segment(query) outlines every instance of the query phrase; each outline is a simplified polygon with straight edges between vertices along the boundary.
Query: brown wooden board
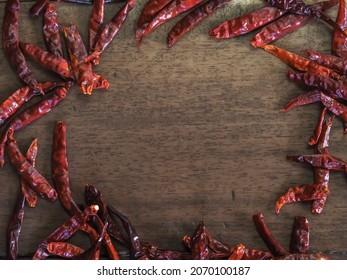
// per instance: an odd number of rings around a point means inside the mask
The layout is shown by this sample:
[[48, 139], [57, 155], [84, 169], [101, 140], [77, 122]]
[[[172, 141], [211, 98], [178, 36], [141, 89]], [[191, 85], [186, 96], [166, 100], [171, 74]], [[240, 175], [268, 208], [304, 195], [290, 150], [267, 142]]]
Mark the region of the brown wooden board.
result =
[[[261, 49], [255, 49], [249, 44], [256, 32], [233, 39], [219, 40], [209, 38], [208, 32], [220, 23], [261, 6], [263, 1], [233, 0], [187, 34], [171, 48], [166, 47], [166, 36], [177, 19], [161, 26], [144, 39], [141, 48], [136, 44], [134, 31], [138, 17], [146, 1], [139, 1], [116, 38], [103, 54], [95, 71], [109, 80], [110, 90], [95, 90], [91, 96], [84, 96], [75, 86], [70, 90], [67, 97], [58, 108], [15, 135], [23, 153], [34, 138], [38, 138], [39, 146], [36, 168], [51, 182], [51, 158], [53, 131], [55, 121], [64, 120], [67, 126], [68, 159], [73, 196], [78, 203], [84, 204], [83, 192], [85, 183], [99, 187], [107, 201], [131, 220], [144, 241], [149, 241], [164, 249], [183, 250], [182, 236], [191, 234], [201, 220], [215, 237], [224, 242], [234, 245], [241, 243], [250, 248], [266, 249], [252, 222], [252, 215], [262, 211], [272, 234], [288, 249], [294, 216], [307, 216], [311, 228], [310, 251], [323, 252], [335, 259], [347, 259], [347, 202], [346, 174], [331, 171], [330, 194], [323, 214], [311, 215], [310, 203], [298, 203], [285, 206], [277, 216], [274, 210], [275, 202], [279, 196], [295, 185], [313, 182], [313, 170], [309, 166], [287, 161], [285, 155], [311, 153], [312, 149], [306, 145], [319, 117], [320, 104], [313, 104], [284, 113], [278, 111], [285, 103], [303, 91], [303, 87], [289, 81], [287, 77], [288, 66]], [[40, 199], [35, 209], [26, 208], [24, 223], [20, 239], [20, 258], [30, 258], [39, 243], [68, 217], [59, 202], [50, 202]], [[319, 20], [313, 20], [310, 24], [278, 41], [276, 45], [296, 53], [308, 48], [330, 51], [332, 28]], [[0, 171], [0, 257], [4, 258], [6, 254], [5, 246], [6, 228], [19, 191], [19, 177], [6, 156], [5, 166]], [[88, 34], [88, 21], [92, 6], [60, 2], [56, 3], [61, 27], [76, 23], [86, 43]], [[28, 13], [31, 3], [21, 2], [20, 27], [20, 39], [45, 47], [42, 35], [42, 18], [31, 18]], [[22, 85], [6, 60], [1, 44], [0, 51], [0, 67], [1, 101]], [[347, 140], [343, 133], [341, 120], [336, 119], [331, 134], [331, 153], [347, 161]], [[35, 76], [40, 81], [60, 79], [30, 61]], [[106, 8], [106, 21], [119, 9], [122, 4], [108, 4]], [[87, 248], [89, 243], [85, 235], [74, 238], [74, 243]], [[1, 0], [0, 6], [2, 23], [5, 4]], [[121, 249], [121, 258], [126, 258], [127, 252]], [[328, 14], [336, 15], [337, 9], [333, 8]]]

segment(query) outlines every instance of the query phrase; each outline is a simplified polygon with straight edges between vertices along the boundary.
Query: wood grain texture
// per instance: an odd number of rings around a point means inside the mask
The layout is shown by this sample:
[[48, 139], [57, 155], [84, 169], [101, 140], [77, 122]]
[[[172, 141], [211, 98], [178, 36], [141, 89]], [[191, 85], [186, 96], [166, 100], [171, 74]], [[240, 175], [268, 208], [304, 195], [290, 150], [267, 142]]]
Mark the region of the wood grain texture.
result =
[[[141, 48], [136, 45], [134, 28], [145, 1], [139, 1], [116, 38], [103, 54], [95, 71], [109, 80], [110, 90], [96, 90], [92, 96], [84, 96], [74, 87], [59, 107], [15, 135], [21, 149], [25, 151], [33, 138], [38, 138], [39, 146], [36, 168], [51, 182], [51, 154], [54, 123], [63, 119], [67, 125], [68, 158], [73, 195], [78, 203], [84, 203], [83, 190], [86, 183], [99, 187], [108, 202], [130, 218], [142, 238], [166, 249], [183, 249], [182, 236], [192, 234], [201, 219], [216, 238], [231, 244], [241, 243], [250, 248], [266, 249], [253, 225], [252, 215], [262, 211], [273, 235], [287, 248], [289, 243], [293, 221], [296, 215], [307, 216], [311, 227], [310, 251], [319, 251], [329, 254], [335, 259], [347, 259], [347, 198], [346, 175], [331, 171], [331, 194], [322, 215], [311, 215], [309, 203], [286, 205], [278, 216], [274, 209], [276, 198], [296, 184], [313, 183], [313, 172], [310, 167], [287, 161], [285, 155], [311, 153], [307, 143], [319, 117], [319, 104], [313, 104], [284, 113], [278, 111], [283, 105], [301, 92], [303, 88], [289, 81], [286, 76], [287, 66], [264, 51], [252, 47], [249, 42], [256, 33], [228, 40], [216, 40], [209, 38], [208, 31], [222, 22], [259, 7], [262, 1], [233, 0], [187, 34], [170, 49], [166, 47], [166, 36], [177, 19], [161, 26], [144, 39]], [[68, 217], [58, 202], [51, 203], [40, 199], [36, 208], [26, 210], [20, 242], [20, 256], [30, 258], [40, 242]], [[275, 44], [298, 54], [302, 49], [311, 48], [326, 51], [330, 49], [332, 29], [317, 19]], [[19, 191], [19, 178], [7, 157], [5, 165], [0, 172], [0, 257], [5, 258], [5, 235], [7, 223]], [[75, 22], [87, 43], [90, 6], [61, 3], [56, 3], [61, 27]], [[20, 39], [44, 47], [41, 28], [42, 18], [33, 19], [27, 14], [32, 3], [21, 3]], [[1, 45], [0, 54], [1, 101], [21, 85], [5, 58]], [[331, 153], [347, 161], [346, 138], [343, 134], [341, 120], [335, 120], [331, 137]], [[40, 81], [59, 79], [30, 61], [35, 76]], [[110, 19], [122, 4], [109, 4], [106, 8], [106, 19]], [[88, 240], [82, 235], [74, 239], [75, 243], [88, 248]], [[4, 4], [0, 3], [1, 21], [3, 17]], [[328, 12], [335, 16], [336, 8]]]

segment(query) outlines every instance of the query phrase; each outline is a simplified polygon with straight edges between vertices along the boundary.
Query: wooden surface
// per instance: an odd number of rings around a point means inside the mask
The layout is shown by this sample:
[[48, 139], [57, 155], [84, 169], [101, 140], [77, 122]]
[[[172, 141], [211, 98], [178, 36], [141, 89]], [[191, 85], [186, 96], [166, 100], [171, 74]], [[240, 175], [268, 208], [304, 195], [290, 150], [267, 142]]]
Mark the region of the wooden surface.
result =
[[[84, 203], [83, 190], [86, 183], [99, 187], [108, 202], [130, 218], [143, 240], [151, 242], [164, 249], [183, 249], [182, 237], [193, 233], [199, 221], [204, 221], [206, 226], [217, 239], [230, 244], [243, 244], [250, 248], [266, 249], [255, 229], [252, 220], [253, 213], [262, 212], [271, 231], [284, 247], [288, 247], [293, 220], [296, 215], [307, 216], [311, 228], [310, 251], [319, 251], [330, 255], [334, 259], [347, 259], [347, 198], [346, 175], [331, 171], [330, 194], [322, 215], [311, 215], [309, 202], [286, 205], [277, 216], [273, 206], [279, 196], [295, 185], [313, 182], [313, 172], [310, 167], [287, 161], [285, 155], [312, 153], [307, 143], [319, 116], [319, 104], [313, 104], [284, 113], [278, 111], [285, 103], [302, 92], [303, 88], [289, 81], [286, 76], [287, 66], [261, 49], [254, 49], [249, 43], [255, 33], [228, 40], [216, 40], [209, 38], [208, 31], [220, 23], [261, 6], [261, 1], [234, 0], [203, 22], [179, 41], [170, 49], [166, 47], [166, 36], [177, 19], [163, 25], [144, 39], [141, 48], [136, 45], [133, 28], [146, 1], [139, 1], [117, 37], [102, 56], [100, 64], [93, 70], [108, 79], [111, 85], [109, 90], [96, 90], [92, 96], [83, 96], [75, 86], [70, 90], [67, 97], [58, 108], [15, 135], [23, 153], [34, 138], [39, 140], [37, 168], [51, 182], [51, 154], [53, 131], [55, 121], [64, 120], [67, 124], [68, 161], [73, 194], [77, 203]], [[53, 203], [40, 199], [36, 208], [26, 210], [20, 242], [20, 258], [30, 258], [39, 243], [68, 217], [58, 201]], [[307, 48], [329, 51], [332, 34], [331, 28], [317, 19], [275, 44], [297, 53]], [[6, 157], [5, 167], [0, 171], [0, 257], [5, 258], [5, 236], [7, 223], [19, 192], [19, 177]], [[89, 15], [92, 7], [57, 2], [60, 26], [76, 23], [83, 37], [87, 41]], [[31, 4], [21, 2], [20, 39], [44, 47], [41, 29], [41, 18], [33, 19], [27, 14]], [[22, 85], [6, 61], [1, 45], [0, 56], [1, 101]], [[331, 154], [347, 160], [346, 138], [343, 134], [341, 120], [335, 120], [331, 137]], [[35, 76], [40, 81], [60, 79], [30, 61]], [[106, 9], [106, 20], [119, 10], [120, 4], [109, 4]], [[88, 248], [88, 241], [84, 235], [74, 238], [74, 243]], [[2, 22], [4, 3], [0, 4]], [[337, 8], [328, 13], [336, 16]], [[126, 252], [122, 250], [121, 255], [126, 259]]]

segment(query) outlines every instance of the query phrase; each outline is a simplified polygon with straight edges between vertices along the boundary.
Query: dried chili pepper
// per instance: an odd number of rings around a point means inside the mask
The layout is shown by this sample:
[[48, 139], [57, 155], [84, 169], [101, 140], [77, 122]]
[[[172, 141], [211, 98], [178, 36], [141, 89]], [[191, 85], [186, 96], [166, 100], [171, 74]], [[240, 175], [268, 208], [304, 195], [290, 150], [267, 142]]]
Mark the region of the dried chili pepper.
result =
[[245, 252], [245, 248], [246, 249], [244, 245], [242, 244], [238, 244], [240, 245], [237, 245], [235, 249], [231, 255], [230, 255], [228, 259], [231, 260], [241, 260]]
[[335, 80], [321, 75], [311, 74], [310, 72], [300, 73], [289, 70], [288, 73], [288, 78], [293, 81], [302, 83], [308, 86], [315, 87], [327, 93], [330, 97], [335, 98], [347, 99], [347, 87], [342, 80]]
[[319, 200], [329, 195], [330, 193], [329, 189], [327, 187], [317, 184], [308, 184], [304, 185], [300, 185], [289, 189], [286, 194], [280, 196], [276, 203], [276, 213], [278, 214], [280, 210], [284, 205], [295, 202], [308, 201]]
[[280, 111], [281, 112], [286, 112], [297, 107], [321, 101], [321, 95], [322, 91], [318, 90], [314, 90], [301, 94], [298, 96], [289, 101]]
[[[334, 31], [332, 43], [332, 47], [331, 49], [332, 53], [341, 57], [347, 57], [347, 39], [345, 34], [341, 34], [340, 32], [336, 31]], [[336, 24], [338, 24], [343, 31], [347, 31], [347, 13], [346, 4], [345, 0], [340, 0], [339, 3], [339, 7], [337, 16], [336, 20]]]
[[311, 15], [323, 20], [334, 28], [334, 30], [340, 32], [345, 37], [345, 33], [337, 23], [330, 17], [321, 11], [310, 6], [308, 6], [301, 0], [287, 0], [289, 1], [281, 0], [266, 0], [270, 5], [289, 12], [297, 14], [306, 15]]
[[262, 47], [262, 48], [271, 54], [275, 56], [285, 63], [297, 70], [310, 72], [311, 74], [315, 74], [335, 79], [339, 79], [340, 75], [334, 71], [326, 67], [322, 66], [315, 62], [306, 58], [273, 45], [266, 45]]
[[[21, 232], [24, 216], [25, 202], [31, 207], [35, 206], [37, 199], [37, 194], [30, 189], [27, 185], [23, 179], [21, 179], [21, 190], [18, 197], [17, 202], [15, 206], [8, 224], [7, 231], [7, 242], [6, 240], [7, 248], [7, 259], [11, 259], [13, 260], [18, 258], [19, 241], [19, 237]], [[37, 153], [37, 138], [31, 144], [27, 152], [26, 157], [29, 163], [34, 166]]]
[[331, 259], [327, 256], [323, 254], [317, 253], [313, 253], [309, 254], [290, 254], [286, 256], [283, 256], [275, 258], [273, 259], [280, 260], [329, 260]]
[[242, 257], [242, 260], [269, 260], [273, 258], [272, 254], [271, 253], [267, 251], [244, 248], [244, 253]]
[[2, 33], [2, 39], [4, 51], [7, 58], [12, 67], [14, 68], [18, 76], [28, 85], [35, 91], [44, 94], [43, 90], [42, 90], [33, 76], [24, 56], [20, 49], [19, 45], [18, 22], [20, 8], [20, 4], [19, 0], [8, 0], [6, 3], [4, 17]]
[[183, 13], [193, 8], [203, 2], [203, 0], [174, 0], [157, 13], [150, 23], [147, 25], [142, 34], [142, 36], [146, 36], [147, 35], [153, 30], [158, 27], [162, 24], [169, 21]]
[[2, 134], [0, 141], [0, 166], [2, 167], [4, 164], [4, 147], [7, 140], [7, 135], [10, 130], [18, 131], [44, 115], [48, 113], [58, 105], [65, 97], [67, 93], [67, 89], [64, 87], [60, 87], [55, 89], [52, 93], [38, 102], [34, 104], [29, 107], [24, 111], [19, 114], [8, 123], [5, 129]]
[[94, 46], [96, 42], [96, 38], [99, 31], [103, 23], [104, 19], [104, 9], [105, 1], [103, 0], [96, 0], [94, 1], [93, 2], [93, 8], [90, 16], [89, 23], [89, 53], [93, 53], [94, 51]]
[[24, 217], [25, 201], [25, 197], [21, 191], [20, 193], [8, 224], [7, 231], [6, 250], [7, 248], [7, 259], [14, 260], [18, 258], [19, 242], [19, 238], [21, 231]]
[[347, 106], [344, 105], [338, 102], [334, 99], [322, 93], [321, 94], [321, 101], [324, 106], [331, 112], [336, 116], [341, 118], [344, 122], [347, 122]]
[[186, 33], [219, 8], [223, 7], [226, 3], [231, 0], [208, 0], [195, 8], [194, 10], [177, 22], [171, 30], [168, 35], [168, 46], [170, 47]]
[[209, 259], [208, 240], [208, 239], [205, 232], [206, 230], [203, 222], [200, 222], [198, 226], [189, 241], [190, 245], [189, 247], [192, 255], [192, 259], [197, 260], [204, 260]]
[[308, 221], [305, 217], [301, 216], [297, 216], [294, 218], [294, 222], [291, 237], [289, 248], [289, 251], [293, 253], [307, 254], [308, 253], [309, 245], [309, 225]]
[[79, 247], [69, 243], [65, 242], [52, 242], [48, 243], [46, 248], [49, 254], [51, 255], [58, 256], [65, 259], [70, 259], [75, 256], [82, 254], [85, 250]]
[[138, 44], [140, 45], [142, 40], [144, 30], [150, 23], [156, 14], [161, 10], [169, 3], [173, 1], [174, 0], [149, 0], [146, 4], [142, 11], [138, 21], [136, 27], [135, 37]]
[[326, 115], [327, 113], [327, 109], [325, 106], [321, 111], [319, 119], [313, 134], [309, 139], [308, 142], [309, 145], [315, 145], [318, 141], [320, 137], [322, 130], [323, 123]]
[[58, 17], [57, 12], [55, 6], [52, 2], [49, 2], [46, 7], [45, 10], [43, 17], [43, 34], [44, 40], [49, 51], [49, 52], [58, 57], [63, 57], [63, 50], [60, 33], [59, 30]]
[[312, 60], [316, 62], [341, 74], [345, 75], [347, 72], [347, 59], [342, 57], [340, 57], [322, 52], [320, 51], [309, 49], [308, 49], [301, 51], [305, 54]]
[[8, 139], [6, 143], [7, 145], [9, 155], [12, 163], [20, 175], [22, 180], [32, 189], [40, 196], [52, 201], [56, 200], [58, 195], [52, 186], [48, 182], [28, 161], [22, 154], [19, 149], [17, 143], [13, 137], [14, 130], [10, 129], [8, 133]]
[[99, 62], [99, 57], [110, 43], [111, 43], [114, 38], [118, 33], [120, 29], [123, 25], [130, 12], [135, 6], [136, 0], [128, 0], [127, 2], [121, 9], [99, 32], [96, 39], [93, 52], [87, 57], [84, 60], [85, 63], [91, 62], [97, 65]]
[[[273, 22], [262, 28], [260, 32], [251, 40], [251, 44], [255, 47], [260, 47], [270, 43], [274, 42], [288, 34], [307, 24], [314, 16], [291, 14], [287, 14]], [[337, 4], [338, 0], [330, 0], [328, 1], [324, 1], [310, 5], [310, 8], [319, 11], [323, 11], [327, 10], [331, 8]]]
[[26, 55], [42, 66], [56, 73], [64, 79], [74, 80], [74, 75], [70, 66], [69, 62], [62, 57], [58, 57], [50, 52], [46, 51], [39, 47], [33, 44], [28, 43], [20, 42], [20, 47], [24, 54]]
[[252, 216], [252, 217], [257, 231], [260, 236], [273, 256], [281, 256], [288, 255], [288, 253], [273, 236], [266, 225], [264, 218], [263, 214], [262, 213], [258, 213]]
[[78, 214], [73, 216], [66, 221], [59, 227], [55, 230], [47, 237], [40, 243], [32, 259], [46, 259], [49, 255], [47, 248], [47, 244], [51, 242], [61, 242], [67, 240], [74, 235], [77, 231], [81, 229], [82, 226], [86, 224], [87, 220], [92, 216], [96, 215], [97, 211], [98, 211], [99, 207], [95, 205], [92, 205], [84, 209], [83, 214]]
[[235, 18], [229, 20], [222, 23], [210, 31], [209, 33], [211, 37], [219, 39], [232, 38], [244, 34], [246, 34], [267, 24], [279, 18], [286, 13], [286, 12], [275, 7], [268, 6], [264, 6], [248, 13]]
[[83, 61], [87, 56], [87, 51], [76, 25], [72, 25], [64, 28], [62, 30], [65, 37], [68, 51], [73, 71], [79, 87], [83, 94], [92, 94], [94, 79], [92, 68], [92, 65]]
[[49, 2], [49, 0], [36, 0], [34, 4], [33, 4], [29, 10], [29, 13], [33, 16], [39, 16], [43, 11], [46, 7], [46, 6]]
[[[28, 86], [24, 86], [14, 92], [3, 101], [0, 105], [0, 125], [1, 125], [8, 119], [13, 115], [20, 109], [22, 105], [29, 101], [29, 100], [35, 96], [35, 93], [33, 89], [32, 89]], [[61, 86], [65, 84], [66, 83], [47, 82], [45, 83], [41, 83], [39, 84], [42, 89], [47, 93], [59, 86]]]
[[[37, 202], [38, 197], [36, 193], [30, 188], [22, 178], [21, 180], [21, 188], [22, 192], [25, 197], [26, 202], [29, 207], [35, 207]], [[27, 152], [26, 157], [28, 163], [35, 167], [35, 162], [38, 150], [38, 140], [34, 139], [31, 144]]]
[[60, 201], [67, 212], [73, 215], [81, 212], [81, 211], [75, 202], [72, 197], [70, 186], [69, 177], [67, 156], [66, 139], [66, 125], [62, 120], [56, 123], [54, 130], [53, 144], [52, 159], [52, 176], [55, 187], [59, 196]]
[[142, 250], [144, 253], [144, 257], [143, 257], [139, 259], [159, 260], [188, 260], [192, 259], [191, 255], [189, 252], [185, 252], [168, 250], [164, 250], [160, 249], [156, 246], [150, 243], [147, 242], [142, 244]]

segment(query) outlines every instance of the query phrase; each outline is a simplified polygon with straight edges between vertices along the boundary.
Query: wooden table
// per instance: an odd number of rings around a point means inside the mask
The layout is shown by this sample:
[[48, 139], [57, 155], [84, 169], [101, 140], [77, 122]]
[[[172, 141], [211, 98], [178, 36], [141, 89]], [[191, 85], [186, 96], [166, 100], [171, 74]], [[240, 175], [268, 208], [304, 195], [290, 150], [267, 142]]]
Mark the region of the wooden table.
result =
[[[37, 169], [51, 182], [51, 158], [53, 130], [56, 121], [64, 120], [67, 125], [68, 158], [71, 184], [74, 198], [80, 204], [84, 203], [84, 186], [89, 183], [100, 189], [108, 203], [130, 218], [142, 239], [154, 243], [160, 248], [183, 250], [182, 237], [193, 233], [201, 220], [215, 237], [223, 242], [235, 245], [241, 243], [250, 248], [266, 249], [252, 222], [252, 214], [262, 212], [272, 233], [284, 247], [288, 247], [294, 216], [307, 216], [311, 228], [310, 251], [323, 252], [335, 259], [347, 259], [347, 202], [346, 175], [339, 172], [331, 172], [330, 195], [323, 213], [319, 215], [310, 214], [310, 203], [298, 203], [285, 206], [279, 215], [275, 214], [274, 207], [276, 199], [289, 188], [299, 184], [313, 183], [313, 172], [311, 167], [285, 160], [287, 154], [308, 154], [313, 150], [306, 144], [318, 120], [320, 104], [313, 104], [284, 113], [278, 111], [285, 103], [303, 91], [303, 87], [289, 81], [286, 74], [289, 67], [261, 49], [254, 49], [249, 43], [256, 32], [229, 40], [216, 40], [208, 37], [208, 31], [222, 22], [250, 11], [262, 5], [261, 1], [234, 0], [192, 30], [171, 48], [166, 47], [166, 36], [177, 19], [161, 26], [144, 39], [141, 48], [135, 43], [134, 28], [145, 1], [139, 1], [117, 37], [103, 54], [99, 65], [94, 68], [95, 72], [107, 78], [111, 85], [109, 90], [95, 90], [91, 96], [84, 96], [75, 86], [70, 90], [66, 99], [52, 112], [16, 134], [16, 138], [23, 153], [34, 138], [38, 138], [39, 146]], [[53, 203], [40, 199], [35, 209], [26, 208], [24, 224], [20, 238], [20, 258], [31, 258], [39, 242], [68, 218], [59, 201]], [[308, 48], [329, 51], [333, 29], [318, 20], [314, 20], [309, 24], [275, 44], [297, 53]], [[5, 245], [6, 227], [20, 189], [18, 175], [6, 157], [5, 167], [0, 171], [0, 258], [6, 255]], [[84, 39], [88, 36], [88, 23], [91, 6], [62, 3], [57, 3], [60, 25], [65, 26], [76, 23]], [[41, 18], [32, 18], [27, 14], [32, 3], [21, 1], [20, 39], [44, 47], [41, 28]], [[1, 101], [22, 85], [10, 67], [1, 46], [0, 59]], [[343, 159], [347, 159], [346, 138], [343, 134], [341, 121], [336, 118], [331, 135], [331, 153]], [[30, 61], [34, 75], [39, 81], [60, 80], [56, 76]], [[76, 235], [72, 242], [85, 248], [89, 245], [86, 235]], [[106, 21], [118, 10], [122, 4], [107, 4]], [[0, 0], [0, 10], [4, 10], [4, 0]], [[121, 250], [121, 258], [126, 258], [127, 252]], [[328, 12], [336, 16], [337, 7]]]

